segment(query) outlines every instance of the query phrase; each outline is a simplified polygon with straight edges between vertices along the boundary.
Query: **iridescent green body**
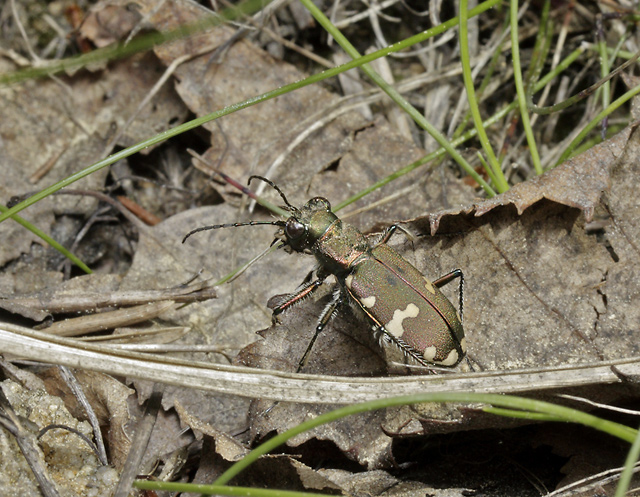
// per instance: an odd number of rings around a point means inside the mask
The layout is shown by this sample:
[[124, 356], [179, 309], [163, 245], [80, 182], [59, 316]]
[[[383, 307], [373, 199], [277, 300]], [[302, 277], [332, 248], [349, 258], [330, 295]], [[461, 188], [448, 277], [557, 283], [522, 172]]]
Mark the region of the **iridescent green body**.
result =
[[[406, 354], [421, 364], [433, 364], [450, 367], [457, 365], [465, 355], [465, 341], [461, 318], [452, 304], [432, 282], [427, 279], [411, 264], [385, 243], [393, 231], [375, 243], [351, 225], [342, 222], [330, 209], [329, 201], [317, 196], [299, 209], [286, 221], [283, 232], [283, 241], [294, 251], [312, 253], [319, 261], [318, 284], [306, 286], [274, 310], [275, 315], [310, 294], [324, 279], [328, 274], [334, 274], [339, 284], [339, 292], [333, 303], [336, 308], [347, 298], [365, 313], [376, 332], [381, 332], [383, 340], [398, 346]], [[329, 319], [335, 308], [324, 313]]]

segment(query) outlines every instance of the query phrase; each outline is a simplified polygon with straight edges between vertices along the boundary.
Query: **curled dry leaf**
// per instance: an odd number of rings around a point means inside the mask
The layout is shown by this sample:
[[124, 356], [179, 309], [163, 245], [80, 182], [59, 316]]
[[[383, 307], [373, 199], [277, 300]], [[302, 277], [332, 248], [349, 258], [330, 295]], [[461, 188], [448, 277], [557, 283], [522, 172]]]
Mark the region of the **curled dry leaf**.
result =
[[[637, 173], [638, 142], [640, 138], [633, 124], [614, 137], [541, 177], [514, 187], [511, 192], [455, 212], [449, 211], [410, 221], [410, 227], [424, 233], [439, 225], [447, 232], [464, 229], [466, 234], [458, 233], [446, 238], [423, 236], [424, 251], [437, 255], [437, 265], [446, 267], [459, 266], [466, 270], [465, 325], [471, 345], [470, 354], [488, 369], [557, 365], [634, 356], [639, 352], [639, 342], [634, 336], [639, 316], [631, 303], [637, 288], [637, 223], [638, 207], [633, 187]], [[595, 217], [600, 221], [593, 230], [589, 222]]]
[[519, 215], [539, 201], [546, 199], [559, 204], [581, 210], [587, 223], [592, 220], [603, 193], [611, 187], [611, 172], [625, 151], [630, 137], [639, 123], [633, 123], [611, 138], [589, 149], [585, 152], [567, 161], [546, 173], [514, 186], [505, 193], [461, 209], [453, 209], [434, 213], [429, 216], [432, 234], [437, 233], [442, 219], [449, 216], [467, 215], [482, 216], [496, 208], [512, 205], [516, 208]]
[[174, 402], [176, 411], [182, 423], [195, 432], [197, 438], [201, 438], [203, 434], [213, 438], [216, 453], [220, 455], [224, 460], [234, 462], [243, 458], [249, 451], [249, 450], [228, 434], [222, 431], [194, 416], [177, 401]]
[[[315, 491], [329, 495], [344, 495], [341, 486], [333, 482], [319, 471], [297, 460], [298, 458], [292, 455], [266, 455], [248, 468], [237, 478], [231, 481], [235, 484], [252, 487], [259, 487], [276, 488], [280, 490], [301, 491]], [[319, 450], [315, 453], [319, 455], [323, 452]]]

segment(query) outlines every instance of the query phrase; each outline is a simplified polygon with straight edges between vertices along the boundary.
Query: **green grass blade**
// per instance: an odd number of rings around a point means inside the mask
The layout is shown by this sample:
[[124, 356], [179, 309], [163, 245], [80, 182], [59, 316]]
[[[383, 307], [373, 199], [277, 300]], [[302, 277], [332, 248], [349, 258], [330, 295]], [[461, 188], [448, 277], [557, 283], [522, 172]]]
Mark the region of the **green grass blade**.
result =
[[504, 175], [485, 130], [482, 121], [477, 100], [471, 72], [467, 25], [468, 19], [467, 4], [467, 0], [461, 0], [460, 5], [459, 26], [459, 41], [461, 60], [463, 71], [463, 79], [467, 95], [469, 107], [477, 133], [478, 137], [487, 157], [489, 166], [486, 169], [499, 193], [503, 193], [509, 189], [509, 185]]
[[532, 128], [530, 122], [526, 94], [524, 87], [519, 52], [518, 29], [518, 21], [517, 17], [518, 5], [518, 0], [510, 0], [511, 39], [512, 45], [512, 58], [514, 73], [514, 80], [518, 99], [518, 103], [522, 123], [528, 143], [532, 161], [537, 174], [540, 175], [543, 171]]
[[[494, 196], [495, 192], [475, 171], [472, 167], [441, 133], [427, 121], [421, 113], [414, 107], [393, 87], [384, 81], [384, 79], [367, 64], [362, 64], [362, 69], [373, 82], [377, 85], [420, 126], [428, 132], [471, 177], [484, 189], [488, 196]], [[361, 57], [359, 53], [355, 48], [330, 21], [319, 8], [316, 7], [311, 0], [299, 0], [310, 12], [318, 22], [336, 41], [351, 58], [356, 59]]]
[[198, 493], [202, 495], [225, 495], [241, 497], [328, 497], [329, 494], [324, 494], [302, 491], [292, 491], [258, 488], [215, 485], [197, 484], [174, 482], [155, 481], [143, 480], [136, 480], [133, 484], [133, 488], [163, 491], [174, 493]]
[[561, 420], [580, 424], [603, 431], [622, 440], [632, 443], [637, 435], [637, 431], [621, 424], [599, 418], [590, 414], [566, 407], [532, 399], [497, 394], [459, 393], [427, 393], [423, 394], [382, 399], [347, 406], [318, 416], [302, 423], [272, 438], [252, 451], [222, 474], [214, 483], [218, 485], [224, 485], [263, 455], [268, 453], [294, 436], [326, 423], [357, 413], [389, 407], [426, 402], [442, 402], [483, 403], [506, 408], [545, 414]]
[[[25, 228], [33, 233], [67, 258], [82, 270], [88, 274], [92, 273], [91, 269], [83, 263], [80, 259], [58, 242], [41, 230], [21, 217], [13, 214], [12, 219]], [[5, 206], [0, 204], [0, 212], [4, 213], [10, 210]]]
[[634, 473], [635, 466], [640, 457], [640, 429], [628, 453], [625, 463], [623, 471], [620, 476], [620, 480], [616, 489], [615, 497], [622, 497], [626, 496]]

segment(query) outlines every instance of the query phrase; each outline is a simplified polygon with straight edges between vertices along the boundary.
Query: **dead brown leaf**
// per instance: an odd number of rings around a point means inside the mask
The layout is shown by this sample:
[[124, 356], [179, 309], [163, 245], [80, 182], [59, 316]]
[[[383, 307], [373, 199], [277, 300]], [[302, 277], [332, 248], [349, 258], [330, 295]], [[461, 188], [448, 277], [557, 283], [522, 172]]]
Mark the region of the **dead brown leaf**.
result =
[[[74, 77], [55, 80], [41, 80], [20, 86], [0, 89], [1, 114], [0, 125], [0, 155], [2, 159], [4, 180], [0, 192], [6, 203], [12, 197], [26, 194], [64, 178], [91, 164], [111, 151], [106, 148], [111, 139], [113, 131], [121, 127], [158, 78], [158, 63], [153, 55], [142, 55], [125, 61], [116, 62], [100, 75], [100, 84], [95, 84], [95, 75], [79, 74]], [[7, 267], [0, 280], [0, 292], [6, 296], [37, 291], [61, 282], [62, 275], [57, 271], [52, 271], [42, 256], [45, 252], [31, 243], [40, 240], [11, 220], [0, 225], [3, 239], [13, 241], [0, 246], [0, 264], [4, 265], [24, 254], [31, 254], [32, 261], [18, 261]], [[171, 121], [185, 118], [185, 109], [171, 88], [166, 85], [124, 133], [117, 143], [127, 145], [166, 129]], [[40, 202], [21, 215], [46, 232], [50, 232], [55, 213], [78, 216], [89, 215], [96, 209], [97, 201], [91, 197], [57, 195]], [[108, 170], [104, 169], [81, 180], [74, 185], [76, 189], [102, 190]], [[56, 237], [61, 243], [71, 245], [78, 226], [66, 233], [66, 224], [60, 221], [56, 226]]]
[[216, 453], [220, 455], [224, 460], [228, 461], [235, 462], [243, 458], [249, 451], [246, 447], [239, 443], [236, 439], [224, 432], [194, 416], [177, 401], [175, 401], [175, 408], [183, 424], [193, 430], [197, 438], [207, 435], [213, 439]]
[[[49, 474], [63, 495], [74, 496], [86, 495], [85, 489], [91, 487], [104, 494], [112, 492], [117, 476], [115, 469], [102, 467], [90, 446], [81, 438], [62, 428], [56, 428], [46, 432], [39, 442]], [[60, 425], [69, 427], [77, 430], [89, 439], [92, 437], [90, 424], [85, 421], [79, 421], [70, 414], [59, 397], [50, 395], [43, 390], [28, 390], [8, 379], [0, 384], [4, 393], [18, 415], [22, 417], [22, 423], [35, 432], [49, 425]], [[4, 495], [16, 495], [35, 496], [41, 493], [14, 439], [6, 430], [1, 429], [0, 438], [3, 448], [2, 463], [0, 467], [0, 492]]]
[[528, 181], [515, 185], [505, 193], [464, 208], [433, 213], [429, 216], [432, 234], [437, 233], [440, 222], [445, 216], [468, 215], [482, 216], [496, 208], [513, 205], [519, 214], [543, 199], [581, 210], [587, 222], [592, 220], [603, 193], [611, 188], [611, 173], [626, 149], [630, 136], [637, 127], [636, 123], [628, 126], [611, 138], [591, 148], [582, 154], [567, 161], [543, 175], [535, 177]]
[[232, 481], [237, 484], [252, 486], [258, 486], [265, 485], [269, 488], [275, 488], [283, 490], [300, 491], [308, 490], [320, 492], [329, 495], [343, 495], [340, 486], [323, 476], [321, 472], [299, 461], [295, 457], [288, 455], [267, 455], [257, 461], [240, 476]]
[[[343, 314], [336, 317], [332, 323], [332, 332], [321, 336], [322, 346], [315, 347], [303, 372], [310, 373], [333, 374], [345, 376], [379, 376], [385, 374], [386, 365], [378, 354], [367, 330], [351, 314]], [[235, 361], [242, 365], [295, 372], [302, 357], [314, 333], [318, 316], [328, 301], [327, 298], [292, 309], [284, 315], [282, 324], [261, 333], [267, 339], [258, 341], [242, 350]], [[387, 411], [375, 411], [346, 418], [301, 434], [289, 441], [289, 445], [296, 447], [312, 439], [332, 441], [351, 458], [370, 468], [388, 466], [391, 462], [391, 440], [379, 427], [385, 423]], [[290, 403], [275, 403], [271, 401], [254, 401], [250, 411], [252, 439], [260, 439], [273, 431], [282, 432], [312, 417], [328, 412], [338, 406], [324, 405], [301, 405]]]
[[[439, 265], [444, 268], [458, 265], [466, 269], [467, 281], [465, 327], [473, 344], [471, 355], [489, 369], [542, 365], [549, 366], [588, 360], [609, 359], [638, 355], [639, 350], [636, 338], [638, 317], [631, 303], [637, 288], [637, 203], [632, 192], [635, 177], [639, 135], [631, 126], [610, 140], [579, 156], [534, 181], [518, 185], [504, 195], [459, 211], [456, 219], [449, 219], [450, 213], [438, 213], [428, 219], [431, 229], [446, 220], [445, 231], [462, 228], [471, 230], [463, 236], [459, 234], [446, 240], [425, 238], [425, 250], [432, 253], [437, 249]], [[422, 232], [429, 231], [425, 217], [411, 222], [410, 226]], [[600, 221], [592, 230], [588, 223], [595, 215]], [[621, 236], [620, 223], [625, 234]]]
[[[130, 448], [130, 431], [127, 426], [131, 421], [128, 399], [135, 392], [110, 376], [100, 373], [82, 370], [75, 370], [74, 374], [101, 425], [105, 428], [106, 435], [105, 442], [109, 448], [110, 463], [116, 468], [121, 469], [126, 459], [127, 454]], [[49, 368], [40, 374], [48, 393], [63, 400], [67, 408], [74, 417], [83, 420], [87, 420], [87, 414], [77, 400], [61, 377], [58, 368]]]

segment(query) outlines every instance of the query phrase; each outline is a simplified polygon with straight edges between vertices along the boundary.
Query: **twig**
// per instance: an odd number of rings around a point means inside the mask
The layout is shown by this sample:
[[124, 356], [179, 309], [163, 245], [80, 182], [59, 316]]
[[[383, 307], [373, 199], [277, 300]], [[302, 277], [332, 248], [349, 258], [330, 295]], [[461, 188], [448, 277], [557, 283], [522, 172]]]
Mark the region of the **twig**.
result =
[[[95, 446], [90, 443], [91, 447], [95, 450], [97, 456], [103, 466], [108, 466], [108, 460], [100, 426], [98, 419], [81, 386], [69, 368], [65, 366], [59, 366], [59, 370], [63, 379], [85, 411], [94, 433]], [[78, 433], [83, 437], [85, 435]]]
[[625, 375], [640, 373], [640, 357], [585, 364], [503, 371], [489, 371], [466, 374], [374, 378], [342, 377], [300, 374], [183, 360], [169, 357], [129, 352], [108, 347], [52, 336], [15, 325], [5, 323], [0, 326], [0, 349], [5, 353], [27, 359], [103, 372], [111, 375], [131, 377], [174, 385], [254, 398], [309, 403], [344, 404], [422, 392], [467, 391], [491, 393], [520, 394], [599, 384], [618, 384], [622, 381], [610, 370], [615, 363]]
[[25, 428], [22, 423], [19, 416], [15, 413], [13, 409], [1, 388], [0, 389], [0, 424], [5, 428], [14, 436], [21, 451], [30, 467], [39, 486], [45, 497], [61, 497], [54, 482], [49, 475], [47, 469], [43, 454], [37, 442], [36, 434]]
[[162, 396], [164, 388], [156, 384], [153, 392], [148, 400], [144, 415], [136, 427], [135, 434], [124, 468], [114, 494], [114, 497], [127, 497], [130, 493], [132, 484], [138, 473], [141, 462], [144, 455], [161, 406]]

